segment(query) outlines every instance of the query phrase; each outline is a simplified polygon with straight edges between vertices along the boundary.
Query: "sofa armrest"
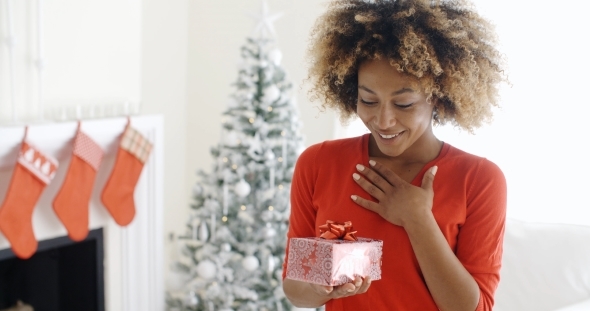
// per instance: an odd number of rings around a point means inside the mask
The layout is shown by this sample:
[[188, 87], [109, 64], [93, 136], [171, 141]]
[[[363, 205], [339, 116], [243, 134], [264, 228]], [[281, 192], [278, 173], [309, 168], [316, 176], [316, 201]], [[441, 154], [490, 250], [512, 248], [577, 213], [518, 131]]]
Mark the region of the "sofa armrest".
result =
[[581, 302], [571, 305], [555, 310], [556, 311], [585, 311], [590, 310], [590, 299], [588, 299]]
[[[504, 252], [499, 286], [496, 292], [494, 311], [528, 311], [557, 310], [574, 303], [590, 299], [590, 243], [590, 226], [566, 224], [552, 224], [525, 222], [513, 219], [507, 219], [504, 241]], [[590, 311], [587, 307], [584, 311]]]

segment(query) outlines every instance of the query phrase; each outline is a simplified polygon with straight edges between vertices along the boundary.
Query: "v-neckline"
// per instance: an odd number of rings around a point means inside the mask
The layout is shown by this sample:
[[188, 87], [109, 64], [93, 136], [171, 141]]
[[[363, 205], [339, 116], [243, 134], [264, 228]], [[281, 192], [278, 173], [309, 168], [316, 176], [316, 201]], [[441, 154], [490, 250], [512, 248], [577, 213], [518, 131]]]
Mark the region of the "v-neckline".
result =
[[[420, 186], [422, 177], [425, 171], [436, 164], [440, 159], [446, 155], [450, 148], [449, 144], [443, 141], [442, 142], [442, 146], [437, 157], [425, 164], [418, 172], [414, 177], [411, 182], [411, 184], [416, 186]], [[362, 149], [363, 147], [362, 156], [362, 161], [365, 165], [369, 166], [369, 162], [370, 158], [369, 153], [369, 147], [370, 137], [371, 133], [367, 133], [362, 136]]]

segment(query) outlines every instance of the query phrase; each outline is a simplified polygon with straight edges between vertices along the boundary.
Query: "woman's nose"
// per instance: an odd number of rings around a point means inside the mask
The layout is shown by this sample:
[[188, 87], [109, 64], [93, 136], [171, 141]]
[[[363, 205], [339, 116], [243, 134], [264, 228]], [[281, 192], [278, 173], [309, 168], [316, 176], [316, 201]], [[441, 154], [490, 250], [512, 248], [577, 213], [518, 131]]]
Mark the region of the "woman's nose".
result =
[[377, 125], [379, 129], [384, 130], [389, 128], [395, 125], [397, 121], [396, 119], [396, 115], [394, 109], [391, 105], [381, 105], [380, 109], [378, 110], [378, 114], [376, 117]]

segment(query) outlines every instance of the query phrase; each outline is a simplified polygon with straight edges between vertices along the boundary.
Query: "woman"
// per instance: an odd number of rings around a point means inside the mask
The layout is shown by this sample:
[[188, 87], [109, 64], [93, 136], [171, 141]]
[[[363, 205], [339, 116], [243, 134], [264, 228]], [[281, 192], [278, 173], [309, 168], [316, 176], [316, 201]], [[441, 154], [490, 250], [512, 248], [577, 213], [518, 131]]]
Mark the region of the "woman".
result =
[[[491, 107], [497, 105], [498, 84], [504, 80], [500, 55], [494, 46], [495, 38], [491, 26], [464, 1], [392, 0], [370, 1], [332, 1], [324, 15], [319, 18], [312, 32], [310, 79], [313, 83], [312, 93], [324, 101], [324, 107], [339, 109], [344, 120], [356, 114], [371, 133], [358, 137], [324, 142], [311, 146], [299, 157], [292, 181], [289, 238], [319, 236], [318, 227], [328, 221], [352, 221], [358, 236], [383, 240], [382, 278], [374, 282], [367, 277], [339, 286], [322, 286], [284, 278], [283, 288], [289, 300], [298, 307], [316, 307], [326, 304], [326, 310], [430, 310], [455, 311], [492, 310], [495, 292], [499, 279], [506, 208], [506, 183], [502, 171], [487, 159], [469, 154], [437, 139], [432, 125], [450, 123], [470, 132], [491, 119]], [[283, 271], [288, 267], [287, 254]]]

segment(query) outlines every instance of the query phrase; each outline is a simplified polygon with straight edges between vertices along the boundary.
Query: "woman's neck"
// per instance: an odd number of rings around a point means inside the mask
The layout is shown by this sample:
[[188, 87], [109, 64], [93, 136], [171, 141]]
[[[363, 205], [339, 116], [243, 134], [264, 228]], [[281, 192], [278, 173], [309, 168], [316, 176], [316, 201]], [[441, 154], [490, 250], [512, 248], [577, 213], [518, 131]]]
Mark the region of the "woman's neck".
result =
[[403, 153], [398, 156], [394, 157], [386, 155], [379, 149], [374, 137], [370, 134], [369, 143], [369, 158], [378, 158], [390, 163], [395, 164], [395, 166], [401, 167], [419, 164], [424, 165], [433, 160], [438, 156], [442, 148], [443, 142], [436, 137], [432, 131], [427, 131], [407, 149]]

